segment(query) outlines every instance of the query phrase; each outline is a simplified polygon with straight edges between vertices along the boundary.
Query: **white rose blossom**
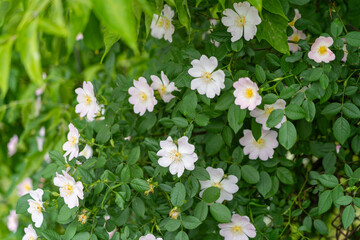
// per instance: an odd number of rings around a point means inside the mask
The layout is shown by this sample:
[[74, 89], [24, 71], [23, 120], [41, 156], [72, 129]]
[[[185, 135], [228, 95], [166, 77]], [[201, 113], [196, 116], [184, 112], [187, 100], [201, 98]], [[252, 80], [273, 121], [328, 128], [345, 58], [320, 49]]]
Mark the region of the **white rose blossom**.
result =
[[254, 160], [258, 158], [259, 158], [264, 161], [268, 160], [273, 158], [274, 150], [277, 146], [278, 148], [278, 143], [277, 138], [278, 134], [276, 131], [270, 130], [266, 130], [262, 129], [261, 132], [261, 137], [256, 141], [251, 131], [249, 130], [244, 130], [244, 135], [239, 141], [242, 146], [244, 146], [243, 150], [245, 155], [249, 155], [249, 159], [253, 159]]
[[30, 191], [30, 196], [33, 198], [28, 200], [29, 207], [27, 210], [31, 215], [32, 220], [35, 224], [35, 227], [39, 228], [42, 224], [43, 220], [43, 215], [42, 211], [44, 210], [42, 199], [43, 194], [43, 190], [42, 189], [38, 189], [34, 191]]
[[147, 109], [150, 113], [151, 112], [153, 111], [154, 107], [157, 103], [157, 101], [155, 98], [153, 89], [149, 86], [145, 78], [144, 77], [140, 77], [138, 81], [134, 80], [133, 82], [134, 86], [129, 88], [128, 93], [132, 96], [129, 98], [129, 102], [134, 105], [134, 112], [140, 114], [140, 116], [144, 115]]
[[93, 121], [100, 108], [98, 104], [97, 100], [94, 94], [93, 86], [91, 82], [85, 82], [84, 80], [83, 84], [83, 88], [77, 88], [75, 91], [76, 95], [77, 93], [77, 98], [78, 104], [76, 105], [75, 112], [81, 115], [79, 116], [82, 117], [86, 116], [87, 120], [89, 121]]
[[229, 175], [225, 177], [224, 178], [224, 173], [223, 169], [219, 168], [217, 168], [207, 167], [206, 169], [210, 176], [210, 180], [203, 181], [199, 181], [201, 186], [200, 197], [202, 197], [204, 191], [208, 188], [212, 187], [216, 187], [220, 189], [220, 197], [214, 202], [218, 203], [222, 203], [224, 200], [231, 201], [233, 198], [233, 194], [235, 194], [239, 189], [239, 188], [236, 183], [238, 182], [238, 178], [237, 177], [233, 175]]
[[256, 26], [261, 23], [261, 19], [256, 8], [250, 5], [246, 0], [245, 2], [235, 3], [233, 4], [235, 11], [231, 9], [226, 9], [222, 12], [225, 16], [221, 20], [224, 25], [228, 27], [227, 31], [231, 33], [232, 36], [231, 41], [234, 42], [239, 40], [243, 35], [246, 41], [253, 39], [256, 34], [257, 30]]
[[30, 178], [27, 178], [25, 179], [17, 186], [18, 196], [20, 196], [20, 197], [28, 193], [30, 193], [30, 192], [32, 189], [33, 188], [32, 181]]
[[153, 19], [150, 27], [151, 29], [151, 35], [156, 38], [159, 39], [163, 38], [171, 43], [172, 41], [172, 36], [175, 30], [175, 29], [172, 23], [172, 19], [174, 16], [174, 11], [166, 4], [165, 4], [160, 16], [156, 14], [153, 15]]
[[22, 239], [23, 240], [37, 240], [38, 238], [37, 234], [32, 225], [30, 223], [24, 230], [25, 234]]
[[[285, 110], [286, 103], [283, 99], [279, 99], [273, 104], [269, 104], [271, 105], [265, 104], [264, 106], [264, 110], [257, 108], [256, 108], [250, 112], [250, 114], [251, 116], [256, 118], [256, 123], [257, 121], [260, 125], [261, 123], [264, 130], [268, 130], [271, 129], [266, 126], [266, 123], [270, 115], [273, 110], [280, 109]], [[280, 123], [275, 126], [275, 128], [280, 128], [282, 124], [286, 121], [286, 117], [284, 115]]]
[[214, 98], [217, 94], [219, 97], [221, 89], [225, 89], [225, 73], [221, 70], [214, 71], [218, 65], [217, 59], [213, 56], [209, 58], [205, 55], [201, 55], [200, 60], [195, 59], [191, 63], [193, 67], [188, 70], [189, 75], [196, 78], [191, 81], [191, 89], [194, 90], [196, 89], [201, 95], [205, 94], [209, 98]]
[[83, 150], [79, 153], [79, 156], [83, 156], [87, 159], [91, 158], [93, 155], [93, 149], [90, 147], [92, 146], [90, 146], [86, 144], [86, 145]]
[[159, 165], [163, 167], [169, 167], [169, 170], [172, 175], [178, 174], [176, 175], [180, 178], [185, 169], [192, 171], [195, 167], [194, 163], [198, 160], [198, 155], [194, 152], [195, 148], [193, 144], [188, 143], [188, 137], [184, 136], [178, 139], [176, 145], [170, 136], [164, 141], [160, 141], [161, 150], [157, 151], [157, 155], [161, 157], [158, 161]]
[[172, 81], [171, 84], [167, 76], [165, 75], [163, 71], [161, 71], [161, 80], [158, 76], [154, 75], [151, 75], [150, 77], [153, 82], [151, 85], [151, 87], [153, 90], [157, 90], [159, 93], [164, 102], [171, 102], [169, 101], [175, 97], [175, 96], [171, 94], [174, 91], [179, 91], [179, 90]]
[[59, 187], [60, 189], [60, 196], [64, 198], [64, 201], [71, 210], [74, 207], [78, 207], [79, 205], [79, 198], [84, 199], [83, 189], [83, 185], [81, 181], [75, 182], [74, 178], [70, 176], [65, 170], [62, 171], [63, 175], [56, 173], [56, 177], [54, 179], [54, 185]]
[[146, 236], [142, 236], [138, 239], [141, 240], [164, 240], [161, 238], [157, 238], [152, 234], [148, 233], [150, 234], [144, 235]]
[[18, 217], [15, 210], [11, 210], [9, 216], [7, 218], [7, 226], [10, 231], [14, 233], [17, 231], [18, 225]]
[[220, 235], [224, 237], [224, 240], [248, 240], [250, 236], [250, 238], [254, 238], [256, 235], [256, 230], [253, 224], [251, 224], [249, 218], [246, 216], [242, 216], [238, 214], [234, 214], [231, 219], [231, 223], [220, 224], [218, 225], [221, 230], [220, 231]]
[[78, 146], [80, 135], [77, 128], [71, 123], [67, 126], [69, 127], [69, 132], [67, 136], [68, 141], [63, 144], [63, 150], [67, 152], [64, 155], [65, 157], [69, 155], [69, 161], [71, 161], [74, 157], [78, 157], [79, 153], [79, 146]]
[[235, 104], [240, 106], [241, 109], [246, 109], [247, 107], [250, 111], [254, 109], [255, 109], [255, 107], [261, 104], [262, 99], [258, 92], [259, 89], [256, 83], [251, 81], [248, 77], [244, 77], [246, 78], [239, 78], [238, 81], [234, 82], [232, 86], [236, 89], [235, 90], [233, 94], [235, 97]]

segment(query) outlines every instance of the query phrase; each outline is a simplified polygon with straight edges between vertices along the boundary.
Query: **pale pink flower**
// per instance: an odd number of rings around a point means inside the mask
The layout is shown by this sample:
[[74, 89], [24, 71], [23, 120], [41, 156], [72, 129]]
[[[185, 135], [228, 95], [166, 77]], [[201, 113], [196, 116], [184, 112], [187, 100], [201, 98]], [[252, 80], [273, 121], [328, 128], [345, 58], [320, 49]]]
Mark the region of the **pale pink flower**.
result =
[[262, 99], [258, 92], [259, 89], [256, 83], [251, 81], [248, 77], [244, 77], [246, 78], [239, 78], [239, 80], [232, 84], [235, 89], [234, 94], [235, 98], [235, 104], [240, 106], [241, 109], [246, 109], [247, 107], [250, 111], [254, 109], [255, 109], [256, 106], [261, 104]]
[[[347, 44], [344, 43], [343, 48], [342, 48], [344, 52], [344, 57], [343, 55], [342, 61], [345, 62], [347, 61], [348, 52], [347, 48]], [[345, 38], [342, 38], [343, 42], [347, 41], [345, 39]]]
[[79, 151], [79, 146], [78, 146], [80, 135], [77, 128], [71, 123], [67, 126], [69, 127], [69, 132], [67, 136], [68, 141], [63, 144], [63, 150], [67, 152], [64, 155], [65, 157], [69, 155], [69, 161], [71, 161], [74, 157], [78, 157]]
[[195, 78], [191, 82], [191, 89], [193, 90], [197, 89], [200, 94], [205, 94], [209, 98], [213, 98], [217, 95], [220, 95], [220, 91], [225, 88], [225, 73], [221, 70], [214, 71], [218, 65], [217, 59], [213, 56], [209, 58], [205, 55], [201, 55], [200, 60], [195, 59], [191, 63], [193, 67], [188, 70], [189, 75]]
[[296, 21], [301, 18], [301, 15], [298, 9], [295, 9], [295, 14], [294, 18], [290, 23], [289, 21], [289, 26], [294, 27]]
[[164, 37], [164, 39], [169, 41], [171, 44], [172, 40], [172, 36], [175, 30], [175, 28], [173, 24], [172, 23], [172, 19], [174, 16], [174, 11], [166, 4], [165, 4], [160, 16], [156, 14], [153, 15], [153, 19], [150, 27], [151, 29], [151, 35], [156, 38], [160, 39]]
[[[261, 123], [264, 130], [268, 130], [271, 129], [266, 126], [266, 123], [270, 115], [273, 110], [280, 109], [285, 110], [286, 103], [283, 99], [279, 99], [273, 104], [269, 104], [271, 105], [265, 104], [264, 106], [264, 110], [257, 108], [256, 108], [250, 112], [250, 114], [251, 116], [256, 118], [256, 123], [257, 121], [260, 125]], [[284, 115], [280, 123], [275, 126], [275, 128], [280, 128], [283, 122], [284, 123], [286, 121], [286, 117]]]
[[161, 238], [157, 238], [152, 234], [148, 233], [150, 234], [144, 235], [146, 236], [142, 236], [138, 239], [141, 240], [164, 240]]
[[39, 228], [41, 225], [43, 221], [43, 215], [42, 211], [44, 210], [42, 199], [43, 194], [43, 190], [42, 189], [38, 189], [34, 191], [30, 191], [30, 196], [34, 199], [29, 199], [28, 201], [29, 207], [27, 210], [31, 215], [32, 220], [35, 224], [35, 227]]
[[7, 143], [8, 152], [8, 156], [11, 157], [16, 153], [17, 149], [18, 140], [18, 136], [15, 134], [10, 140], [8, 144]]
[[171, 102], [169, 101], [175, 97], [175, 96], [171, 94], [174, 91], [179, 91], [179, 89], [175, 86], [174, 82], [170, 82], [168, 78], [164, 73], [165, 72], [161, 71], [161, 80], [158, 76], [154, 75], [151, 75], [150, 77], [153, 82], [151, 85], [151, 87], [153, 90], [157, 90], [159, 93], [164, 102]]
[[129, 141], [131, 140], [131, 136], [128, 136], [124, 138], [124, 140]]
[[276, 131], [270, 130], [266, 130], [262, 129], [261, 137], [256, 141], [251, 131], [249, 130], [244, 130], [244, 136], [239, 140], [240, 144], [244, 147], [243, 151], [245, 155], [249, 155], [249, 159], [255, 159], [259, 158], [264, 161], [268, 160], [273, 158], [274, 150], [278, 145], [277, 137], [278, 133]]
[[75, 182], [74, 178], [70, 176], [65, 170], [62, 171], [63, 175], [56, 173], [56, 177], [54, 179], [54, 185], [59, 187], [60, 189], [60, 196], [64, 198], [64, 201], [71, 210], [74, 207], [78, 207], [79, 205], [79, 198], [84, 199], [83, 189], [83, 185], [81, 181]]
[[74, 91], [77, 95], [77, 99], [78, 103], [75, 108], [75, 112], [79, 114], [81, 118], [82, 117], [86, 116], [87, 120], [89, 121], [93, 121], [100, 109], [100, 107], [94, 94], [93, 86], [91, 82], [85, 82], [84, 80], [83, 84], [83, 88], [78, 88]]
[[14, 233], [17, 231], [18, 225], [18, 217], [15, 210], [11, 210], [9, 216], [7, 218], [7, 226], [10, 231]]
[[338, 155], [339, 151], [340, 153], [341, 145], [336, 145], [336, 152]]
[[218, 203], [222, 203], [224, 200], [231, 201], [233, 198], [233, 194], [235, 194], [239, 189], [239, 188], [236, 183], [238, 182], [238, 178], [236, 176], [232, 175], [228, 175], [224, 177], [224, 173], [223, 169], [219, 168], [217, 168], [207, 167], [206, 169], [210, 176], [210, 180], [203, 181], [199, 181], [201, 186], [200, 197], [202, 197], [204, 191], [208, 188], [212, 187], [216, 187], [220, 189], [220, 197], [214, 202]]
[[301, 39], [304, 40], [306, 39], [306, 36], [302, 31], [298, 30], [294, 27], [292, 27], [293, 31], [293, 34], [290, 36], [288, 38], [289, 41], [296, 42], [294, 43], [288, 43], [290, 51], [294, 53], [295, 52], [301, 50], [300, 46], [296, 43]]
[[335, 55], [329, 48], [333, 43], [333, 39], [330, 37], [324, 37], [320, 36], [322, 37], [317, 38], [314, 43], [311, 47], [311, 51], [308, 53], [308, 57], [318, 63], [322, 62], [329, 63], [329, 62], [334, 60], [335, 59]]
[[177, 146], [170, 136], [164, 141], [160, 141], [161, 150], [157, 151], [157, 155], [161, 157], [158, 161], [159, 165], [163, 167], [169, 167], [169, 172], [173, 175], [177, 174], [178, 178], [182, 175], [185, 169], [191, 171], [195, 168], [194, 164], [198, 159], [198, 155], [194, 152], [195, 148], [193, 144], [188, 143], [188, 137], [184, 136], [177, 140]]
[[24, 229], [25, 234], [22, 239], [23, 240], [37, 240], [38, 238], [37, 234], [36, 233], [36, 232], [31, 224], [29, 224], [27, 228]]
[[83, 35], [80, 31], [80, 33], [78, 33], [76, 37], [76, 41], [84, 40], [83, 39]]
[[220, 235], [224, 237], [224, 240], [247, 240], [250, 238], [254, 238], [256, 235], [256, 230], [253, 224], [251, 224], [249, 218], [246, 216], [242, 216], [238, 214], [234, 214], [231, 219], [232, 223], [218, 224], [218, 225], [221, 230], [220, 231]]
[[90, 147], [92, 146], [90, 146], [86, 144], [86, 145], [83, 150], [79, 153], [79, 156], [83, 156], [87, 159], [91, 158], [93, 155], [93, 149]]
[[153, 90], [148, 84], [145, 78], [144, 77], [140, 77], [138, 81], [134, 80], [133, 81], [134, 87], [130, 87], [128, 91], [131, 96], [129, 99], [129, 102], [134, 105], [134, 112], [140, 114], [140, 116], [144, 115], [144, 114], [147, 109], [150, 113], [151, 112], [153, 111], [154, 107], [157, 103], [157, 101], [154, 96], [154, 92]]
[[20, 197], [28, 193], [30, 193], [30, 192], [32, 189], [33, 188], [32, 181], [30, 178], [27, 178], [23, 180], [17, 187], [18, 194]]
[[249, 2], [245, 1], [246, 2], [241, 2], [233, 4], [235, 11], [231, 9], [226, 9], [222, 12], [225, 16], [221, 20], [224, 25], [228, 27], [227, 31], [231, 33], [232, 36], [231, 41], [234, 42], [240, 39], [243, 35], [246, 41], [253, 39], [256, 34], [257, 30], [256, 26], [261, 23], [261, 19], [256, 8], [252, 6], [250, 6]]

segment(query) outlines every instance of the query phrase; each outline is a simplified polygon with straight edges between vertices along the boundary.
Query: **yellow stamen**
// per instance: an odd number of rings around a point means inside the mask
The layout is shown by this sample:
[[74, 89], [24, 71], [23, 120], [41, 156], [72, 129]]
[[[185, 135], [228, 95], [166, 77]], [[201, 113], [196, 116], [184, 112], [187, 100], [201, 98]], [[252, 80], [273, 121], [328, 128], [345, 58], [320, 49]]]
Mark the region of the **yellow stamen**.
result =
[[166, 18], [164, 18], [165, 24], [165, 30], [168, 30], [170, 27], [170, 21]]
[[91, 97], [90, 96], [86, 94], [85, 96], [86, 100], [86, 104], [89, 105], [90, 105], [92, 101], [91, 102]]
[[39, 203], [35, 203], [36, 205], [36, 209], [40, 214], [42, 212], [42, 208]]
[[145, 92], [141, 92], [140, 94], [140, 98], [142, 101], [146, 101], [147, 100], [147, 96]]
[[235, 226], [231, 228], [232, 233], [239, 235], [239, 234], [243, 234], [243, 230], [241, 226]]
[[325, 55], [323, 54], [327, 53], [327, 47], [323, 46], [322, 46], [318, 49], [318, 53], [321, 55]]
[[73, 136], [72, 136], [70, 141], [73, 147], [77, 142], [77, 139]]
[[160, 90], [158, 90], [161, 95], [165, 94], [166, 92], [166, 88], [163, 84], [159, 89]]
[[212, 76], [211, 73], [207, 72], [203, 72], [201, 76], [206, 82], [210, 82], [212, 80]]
[[254, 145], [258, 147], [262, 147], [265, 143], [263, 139], [259, 138], [256, 142], [256, 140], [254, 140]]
[[269, 107], [271, 108], [266, 108], [265, 111], [265, 115], [268, 116], [269, 116], [274, 109], [274, 107]]
[[254, 94], [252, 89], [251, 88], [247, 88], [245, 91], [245, 95], [247, 98], [251, 98]]
[[296, 34], [293, 38], [294, 43], [295, 42], [298, 42], [300, 39], [301, 38], [297, 35]]
[[65, 184], [63, 187], [63, 188], [65, 191], [67, 196], [68, 196], [73, 193], [73, 186], [69, 185], [70, 184]]
[[214, 182], [212, 186], [222, 189], [223, 188], [221, 183], [217, 182]]
[[24, 188], [25, 188], [26, 191], [30, 191], [32, 189], [30, 185], [29, 184], [25, 184]]
[[295, 18], [294, 17], [293, 21], [289, 22], [289, 26], [294, 26], [295, 22]]
[[82, 215], [78, 215], [78, 220], [81, 224], [85, 224], [87, 219], [87, 216], [84, 214], [80, 214]]
[[246, 20], [244, 16], [238, 16], [235, 21], [235, 22], [237, 26], [242, 27], [246, 24], [245, 23]]

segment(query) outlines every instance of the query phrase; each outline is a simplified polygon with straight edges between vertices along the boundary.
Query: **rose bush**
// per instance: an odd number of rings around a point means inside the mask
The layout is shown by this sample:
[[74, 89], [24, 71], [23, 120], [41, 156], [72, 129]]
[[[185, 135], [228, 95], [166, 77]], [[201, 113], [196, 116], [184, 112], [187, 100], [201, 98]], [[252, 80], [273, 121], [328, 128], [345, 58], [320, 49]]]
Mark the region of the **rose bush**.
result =
[[356, 0], [327, 2], [303, 0], [195, 1], [168, 0], [164, 1], [87, 0], [59, 1], [32, 0], [26, 1], [3, 1], [0, 6], [3, 13], [0, 51], [3, 64], [0, 70], [1, 112], [3, 134], [1, 138], [1, 216], [0, 239], [92, 239], [180, 240], [189, 239], [317, 239], [324, 237], [339, 239], [359, 239], [360, 198], [358, 194], [360, 177], [359, 159], [360, 147], [360, 96], [359, 85], [360, 10]]

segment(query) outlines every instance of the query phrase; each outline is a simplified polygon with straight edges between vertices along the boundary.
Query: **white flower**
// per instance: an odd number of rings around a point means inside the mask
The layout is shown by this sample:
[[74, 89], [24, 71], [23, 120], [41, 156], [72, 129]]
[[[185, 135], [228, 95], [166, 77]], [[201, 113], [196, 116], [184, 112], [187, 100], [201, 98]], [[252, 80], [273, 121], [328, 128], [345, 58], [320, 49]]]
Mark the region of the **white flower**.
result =
[[290, 23], [289, 21], [289, 26], [294, 27], [296, 21], [301, 18], [301, 15], [298, 9], [295, 9], [295, 14], [294, 18]]
[[40, 152], [44, 149], [43, 148], [45, 137], [45, 128], [46, 127], [42, 126], [39, 131], [39, 136], [36, 137], [36, 138], [38, 149]]
[[189, 75], [196, 78], [191, 81], [191, 89], [193, 90], [197, 89], [200, 94], [205, 94], [209, 98], [213, 98], [217, 95], [220, 95], [220, 91], [225, 88], [225, 73], [221, 70], [214, 71], [218, 65], [218, 60], [214, 57], [207, 58], [209, 57], [202, 55], [200, 60], [193, 60], [191, 63], [193, 67], [188, 70]]
[[44, 159], [46, 163], [50, 163], [51, 161], [50, 157], [48, 152], [44, 155]]
[[161, 81], [160, 78], [158, 76], [152, 75], [150, 77], [153, 82], [151, 85], [151, 88], [155, 90], [158, 90], [159, 93], [164, 102], [171, 102], [169, 101], [175, 97], [175, 96], [171, 95], [172, 91], [179, 91], [179, 90], [172, 81], [170, 84], [168, 77], [163, 73], [165, 72], [161, 71]]
[[160, 141], [161, 150], [157, 151], [157, 155], [161, 157], [158, 161], [159, 165], [163, 167], [169, 167], [169, 172], [173, 175], [177, 174], [178, 178], [182, 175], [185, 169], [190, 170], [190, 171], [195, 169], [194, 163], [198, 160], [198, 155], [194, 152], [195, 148], [193, 144], [188, 143], [188, 137], [184, 136], [178, 139], [176, 145], [170, 136], [164, 141]]
[[294, 27], [292, 27], [293, 31], [293, 33], [292, 35], [288, 37], [288, 40], [293, 42], [295, 43], [288, 43], [289, 47], [289, 50], [294, 53], [295, 52], [301, 50], [300, 46], [296, 43], [298, 43], [300, 39], [305, 40], [306, 38], [306, 36], [302, 31], [298, 30]]
[[[273, 104], [269, 104], [271, 105], [265, 104], [264, 106], [264, 110], [257, 108], [256, 108], [250, 112], [250, 114], [251, 116], [256, 118], [256, 123], [257, 121], [260, 125], [261, 123], [264, 130], [268, 130], [271, 129], [266, 126], [266, 123], [272, 111], [276, 109], [281, 109], [285, 110], [286, 103], [283, 99], [279, 99]], [[280, 123], [275, 126], [275, 128], [280, 128], [283, 122], [284, 123], [286, 121], [286, 117], [284, 115]]]
[[28, 193], [32, 190], [33, 186], [32, 185], [32, 180], [29, 178], [27, 178], [23, 180], [17, 187], [18, 194], [20, 197]]
[[79, 182], [75, 182], [74, 178], [70, 176], [65, 170], [62, 171], [63, 175], [56, 173], [56, 177], [54, 179], [54, 185], [59, 187], [60, 189], [60, 196], [64, 198], [64, 201], [71, 210], [74, 207], [78, 207], [79, 205], [79, 198], [84, 200], [83, 191], [83, 186], [82, 182], [78, 181]]
[[235, 3], [233, 4], [235, 11], [231, 9], [224, 9], [223, 14], [227, 17], [223, 17], [221, 20], [224, 25], [228, 27], [227, 31], [231, 33], [232, 36], [231, 41], [234, 42], [240, 39], [244, 35], [245, 40], [249, 41], [256, 35], [257, 29], [256, 25], [258, 25], [261, 23], [261, 19], [256, 8], [252, 6], [250, 6], [249, 2], [245, 1], [246, 2]]
[[272, 220], [271, 216], [264, 216], [263, 221], [267, 227], [271, 226], [272, 224]]
[[199, 181], [201, 186], [201, 191], [199, 195], [202, 197], [203, 193], [207, 188], [211, 187], [215, 187], [220, 188], [220, 196], [216, 201], [216, 203], [221, 203], [225, 200], [229, 201], [233, 199], [233, 194], [235, 194], [239, 189], [239, 187], [235, 184], [239, 181], [237, 177], [233, 175], [229, 175], [224, 178], [224, 173], [223, 169], [219, 168], [217, 168], [207, 167], [206, 169], [210, 176], [210, 180], [203, 181]]
[[8, 152], [8, 156], [11, 157], [16, 153], [17, 149], [18, 140], [18, 136], [15, 134], [10, 140], [8, 144], [7, 143]]
[[42, 189], [38, 189], [34, 191], [30, 191], [30, 196], [34, 199], [29, 199], [28, 201], [29, 207], [27, 210], [31, 215], [32, 220], [35, 224], [35, 227], [39, 228], [41, 225], [43, 221], [43, 214], [42, 212], [44, 208], [43, 205], [42, 198], [43, 194], [43, 190]]
[[239, 78], [237, 82], [233, 83], [233, 87], [235, 88], [234, 95], [236, 99], [235, 100], [235, 104], [240, 106], [241, 109], [246, 109], [247, 107], [250, 111], [254, 109], [255, 109], [256, 106], [261, 104], [262, 99], [258, 92], [259, 89], [256, 83], [253, 82], [247, 77], [243, 78]]
[[104, 120], [105, 118], [105, 108], [104, 104], [100, 104], [98, 108], [98, 112], [97, 112], [95, 117], [97, 121], [98, 120]]
[[7, 226], [10, 231], [14, 233], [17, 231], [18, 225], [18, 217], [15, 210], [11, 210], [9, 216], [7, 218]]
[[69, 132], [67, 136], [68, 141], [63, 144], [63, 150], [67, 152], [64, 155], [65, 157], [69, 155], [69, 161], [73, 159], [74, 157], [78, 157], [79, 151], [79, 145], [78, 147], [79, 139], [80, 135], [77, 128], [71, 123], [67, 126], [69, 127]]
[[244, 130], [244, 135], [239, 141], [242, 146], [244, 146], [243, 150], [245, 155], [249, 155], [249, 159], [255, 159], [259, 158], [264, 161], [273, 158], [274, 150], [278, 145], [277, 137], [278, 133], [276, 131], [270, 130], [266, 130], [262, 129], [261, 137], [256, 141], [251, 131], [249, 130]]
[[153, 90], [148, 84], [145, 78], [144, 77], [140, 77], [138, 81], [135, 80], [133, 81], [134, 87], [130, 87], [128, 91], [131, 96], [129, 99], [129, 102], [134, 105], [134, 112], [140, 114], [140, 116], [144, 115], [144, 114], [147, 109], [150, 113], [151, 112], [153, 111], [154, 107], [157, 103], [157, 101], [154, 96], [154, 92]]
[[172, 36], [174, 32], [175, 28], [171, 22], [173, 17], [174, 17], [174, 11], [166, 4], [165, 4], [160, 16], [156, 14], [153, 15], [153, 19], [150, 27], [151, 29], [151, 35], [156, 38], [161, 39], [164, 35], [164, 39], [170, 41], [168, 42], [172, 42]]
[[253, 239], [256, 235], [256, 230], [253, 224], [251, 224], [249, 218], [246, 216], [241, 216], [238, 214], [234, 214], [231, 219], [231, 223], [220, 224], [218, 225], [221, 230], [220, 231], [220, 235], [224, 237], [224, 240], [248, 240], [249, 237]]
[[84, 40], [83, 39], [83, 34], [81, 32], [77, 34], [76, 37], [76, 41]]
[[91, 158], [93, 155], [93, 150], [90, 146], [86, 144], [86, 145], [83, 150], [79, 153], [79, 156], [83, 156], [87, 159]]
[[83, 88], [77, 88], [75, 91], [76, 95], [77, 93], [77, 98], [78, 104], [76, 105], [75, 112], [81, 115], [79, 116], [82, 117], [86, 116], [87, 120], [92, 121], [93, 121], [100, 108], [97, 102], [97, 100], [94, 94], [93, 86], [91, 82], [85, 82], [84, 80], [83, 84]]
[[38, 239], [38, 237], [35, 230], [34, 229], [30, 223], [27, 228], [24, 229], [25, 233], [25, 234], [22, 239], [23, 240], [34, 240]]
[[138, 239], [141, 240], [164, 240], [161, 238], [157, 238], [152, 234], [148, 233], [150, 234], [144, 235], [146, 236], [142, 236]]
[[322, 37], [317, 38], [311, 47], [311, 51], [308, 53], [308, 57], [318, 63], [323, 62], [328, 63], [331, 61], [335, 60], [335, 55], [329, 48], [333, 43], [333, 39], [330, 37], [326, 37], [320, 36]]

